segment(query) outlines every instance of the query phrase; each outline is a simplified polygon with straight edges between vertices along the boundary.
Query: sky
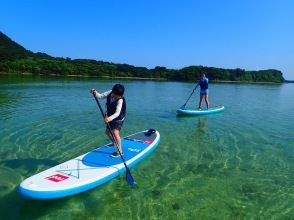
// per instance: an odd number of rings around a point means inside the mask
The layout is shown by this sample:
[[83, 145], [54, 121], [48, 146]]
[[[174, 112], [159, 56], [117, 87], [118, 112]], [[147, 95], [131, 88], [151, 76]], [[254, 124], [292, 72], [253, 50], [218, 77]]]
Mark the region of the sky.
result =
[[52, 56], [100, 60], [117, 63], [126, 63], [131, 65], [152, 68], [156, 66], [178, 69], [188, 66], [197, 65], [224, 68], [239, 68], [248, 70], [277, 69], [282, 71], [285, 79], [294, 80], [294, 0], [288, 0], [131, 0], [1, 0], [0, 5], [0, 31], [7, 35], [12, 39], [26, 48], [34, 52], [43, 52]]

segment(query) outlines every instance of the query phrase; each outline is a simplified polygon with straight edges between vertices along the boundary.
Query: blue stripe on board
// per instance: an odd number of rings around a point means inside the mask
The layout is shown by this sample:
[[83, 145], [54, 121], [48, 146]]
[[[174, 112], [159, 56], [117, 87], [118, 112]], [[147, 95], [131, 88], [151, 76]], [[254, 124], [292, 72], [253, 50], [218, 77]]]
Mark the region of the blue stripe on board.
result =
[[[122, 159], [120, 157], [116, 157], [116, 158], [111, 157], [111, 154], [117, 150], [117, 148], [115, 147], [103, 146], [92, 151], [85, 155], [81, 162], [85, 165], [91, 167], [107, 167], [115, 165], [120, 164], [122, 163]], [[122, 146], [124, 155], [123, 156], [125, 160], [126, 161], [127, 161], [135, 156], [145, 149], [150, 145], [148, 144], [122, 139]]]

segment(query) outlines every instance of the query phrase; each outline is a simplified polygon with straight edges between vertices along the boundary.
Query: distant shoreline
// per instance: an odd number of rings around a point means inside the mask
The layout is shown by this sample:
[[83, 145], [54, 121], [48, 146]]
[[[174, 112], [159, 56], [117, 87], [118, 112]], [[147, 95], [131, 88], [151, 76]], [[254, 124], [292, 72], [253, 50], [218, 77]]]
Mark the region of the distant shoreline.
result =
[[285, 83], [294, 83], [294, 80], [285, 80]]
[[283, 84], [284, 82], [279, 83], [277, 82], [262, 82], [246, 81], [237, 81], [221, 80], [209, 80], [209, 82], [214, 83], [237, 83], [252, 84], [250, 83], [257, 84]]
[[31, 76], [44, 76], [61, 77], [71, 77], [86, 78], [90, 78], [107, 79], [128, 79], [145, 80], [156, 80], [165, 81], [169, 80], [165, 78], [155, 78], [137, 77], [119, 77], [103, 76], [93, 76], [83, 75], [73, 74], [69, 75], [51, 74], [38, 74], [34, 75], [34, 74], [26, 72], [24, 73], [6, 73], [0, 72], [0, 75], [14, 75]]
[[[51, 74], [39, 74], [35, 75], [31, 73], [26, 72], [24, 73], [8, 73], [0, 72], [0, 75], [13, 75], [32, 76], [42, 76], [61, 77], [68, 77], [87, 78], [107, 79], [118, 79], [137, 80], [147, 80], [166, 81], [172, 81], [174, 80], [169, 80], [165, 78], [155, 78], [137, 77], [122, 77], [116, 76], [118, 77], [104, 76], [93, 76], [83, 75], [73, 74], [69, 75]], [[290, 83], [294, 83], [294, 81], [288, 80], [284, 80], [286, 81], [281, 83], [273, 82], [264, 82], [244, 81], [239, 81], [221, 80], [210, 80], [211, 83], [232, 83], [257, 84], [275, 84]], [[180, 81], [183, 82], [194, 82], [192, 81]], [[195, 82], [197, 81], [196, 79]]]

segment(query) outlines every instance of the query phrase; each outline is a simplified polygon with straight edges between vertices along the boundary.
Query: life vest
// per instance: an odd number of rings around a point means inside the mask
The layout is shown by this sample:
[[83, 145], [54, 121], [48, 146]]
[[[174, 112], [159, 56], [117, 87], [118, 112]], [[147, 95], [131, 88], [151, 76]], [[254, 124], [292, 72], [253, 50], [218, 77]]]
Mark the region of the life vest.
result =
[[202, 79], [200, 79], [199, 83], [201, 90], [207, 90], [208, 88], [208, 79], [206, 78]]
[[[110, 116], [114, 114], [116, 110], [117, 104], [120, 99], [116, 100], [111, 97], [111, 93], [112, 94], [111, 92], [107, 97], [106, 105], [107, 109], [107, 116]], [[123, 119], [125, 118], [126, 112], [126, 102], [124, 97], [120, 98], [123, 99], [123, 102], [121, 110], [119, 116], [112, 121], [124, 120]]]

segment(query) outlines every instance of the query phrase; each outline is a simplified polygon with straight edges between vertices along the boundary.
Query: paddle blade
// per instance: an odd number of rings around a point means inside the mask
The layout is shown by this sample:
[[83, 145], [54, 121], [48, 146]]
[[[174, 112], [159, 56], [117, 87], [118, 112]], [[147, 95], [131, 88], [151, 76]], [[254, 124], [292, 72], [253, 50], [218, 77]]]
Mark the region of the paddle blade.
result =
[[126, 180], [129, 185], [134, 186], [137, 184], [134, 180], [129, 170], [127, 168], [126, 175]]
[[183, 110], [185, 109], [185, 105], [184, 105], [179, 108]]

